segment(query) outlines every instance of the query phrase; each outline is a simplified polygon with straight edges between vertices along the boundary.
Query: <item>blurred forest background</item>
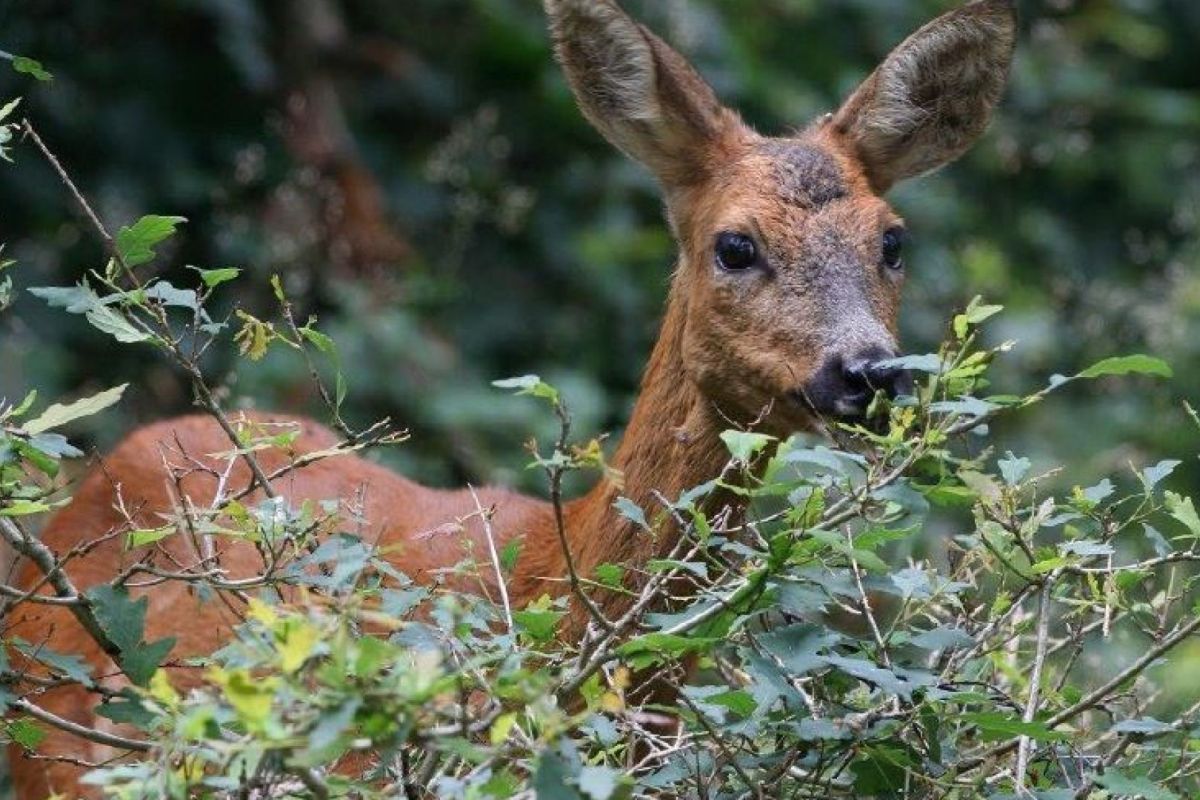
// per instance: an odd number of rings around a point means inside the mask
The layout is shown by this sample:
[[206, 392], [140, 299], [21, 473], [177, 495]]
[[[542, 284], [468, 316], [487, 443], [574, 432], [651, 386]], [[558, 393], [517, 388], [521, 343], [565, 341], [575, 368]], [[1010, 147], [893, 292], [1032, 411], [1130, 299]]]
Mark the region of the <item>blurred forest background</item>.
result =
[[[113, 228], [144, 213], [181, 214], [190, 220], [169, 258], [177, 281], [195, 280], [182, 266], [243, 267], [254, 275], [225, 297], [268, 319], [274, 312], [267, 277], [278, 272], [304, 314], [314, 313], [343, 349], [354, 419], [392, 415], [415, 434], [394, 456], [408, 472], [434, 484], [497, 481], [530, 485], [519, 445], [548, 420], [534, 404], [507, 399], [489, 381], [534, 370], [563, 388], [584, 434], [620, 431], [656, 330], [674, 253], [649, 175], [616, 154], [581, 118], [552, 59], [536, 0], [38, 0], [0, 0], [0, 49], [40, 59], [57, 77], [48, 85], [0, 71], [0, 97], [26, 95], [26, 109]], [[1006, 424], [1002, 443], [1040, 464], [1072, 462], [1076, 482], [1163, 457], [1196, 460], [1179, 397], [1200, 397], [1200, 9], [1193, 0], [1022, 0], [1022, 40], [1010, 92], [990, 133], [966, 159], [932, 178], [905, 185], [893, 198], [915, 235], [903, 322], [905, 346], [914, 353], [935, 348], [950, 314], [976, 293], [1010, 308], [993, 335], [1020, 341], [1002, 373], [1002, 390], [1022, 391], [1108, 355], [1145, 351], [1167, 358], [1179, 373], [1175, 382], [1080, 387]], [[784, 132], [834, 108], [896, 42], [951, 3], [938, 0], [628, 0], [629, 7], [695, 61], [726, 101], [763, 132]], [[22, 292], [15, 310], [0, 319], [0, 396], [16, 398], [35, 386], [49, 399], [134, 382], [128, 401], [84, 434], [104, 448], [135, 423], [189, 409], [187, 385], [168, 365], [110, 351], [104, 337]], [[0, 174], [0, 240], [16, 260], [16, 288], [74, 282], [102, 257], [48, 168], [29, 150]], [[209, 365], [238, 403], [318, 412], [302, 360], [281, 350], [254, 368], [218, 352]]]

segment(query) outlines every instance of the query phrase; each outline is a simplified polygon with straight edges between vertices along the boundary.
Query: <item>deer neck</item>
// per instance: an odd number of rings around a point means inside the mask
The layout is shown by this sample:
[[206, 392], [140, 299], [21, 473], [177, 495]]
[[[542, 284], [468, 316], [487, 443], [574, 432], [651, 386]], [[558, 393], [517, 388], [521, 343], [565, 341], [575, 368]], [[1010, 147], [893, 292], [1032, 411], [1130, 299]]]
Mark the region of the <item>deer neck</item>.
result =
[[[665, 511], [660, 497], [673, 501], [685, 491], [718, 476], [728, 457], [719, 435], [725, 427], [716, 411], [688, 378], [683, 364], [683, 339], [686, 303], [672, 291], [658, 341], [651, 356], [627, 430], [611, 462], [622, 477], [619, 482], [605, 477], [585, 496], [567, 505], [564, 523], [576, 568], [581, 577], [590, 578], [598, 565], [609, 563], [639, 566], [670, 551], [680, 533], [674, 523], [652, 524]], [[623, 496], [641, 508], [654, 528], [653, 533], [621, 514], [613, 504]], [[556, 529], [551, 531], [555, 540], [542, 543], [561, 555]], [[620, 606], [620, 596], [611, 597], [612, 604]], [[564, 561], [557, 576], [567, 573]]]

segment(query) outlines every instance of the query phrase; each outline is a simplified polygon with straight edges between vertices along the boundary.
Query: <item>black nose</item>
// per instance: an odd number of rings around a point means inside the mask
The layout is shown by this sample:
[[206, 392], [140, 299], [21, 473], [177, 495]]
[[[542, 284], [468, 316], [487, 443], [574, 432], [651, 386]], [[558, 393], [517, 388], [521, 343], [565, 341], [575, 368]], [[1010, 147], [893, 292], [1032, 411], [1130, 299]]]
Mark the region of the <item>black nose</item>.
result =
[[878, 347], [859, 351], [849, 356], [838, 354], [829, 357], [801, 392], [805, 401], [816, 411], [825, 416], [847, 418], [862, 417], [878, 391], [883, 391], [889, 398], [912, 391], [912, 378], [908, 371], [887, 363], [897, 355], [889, 349]]

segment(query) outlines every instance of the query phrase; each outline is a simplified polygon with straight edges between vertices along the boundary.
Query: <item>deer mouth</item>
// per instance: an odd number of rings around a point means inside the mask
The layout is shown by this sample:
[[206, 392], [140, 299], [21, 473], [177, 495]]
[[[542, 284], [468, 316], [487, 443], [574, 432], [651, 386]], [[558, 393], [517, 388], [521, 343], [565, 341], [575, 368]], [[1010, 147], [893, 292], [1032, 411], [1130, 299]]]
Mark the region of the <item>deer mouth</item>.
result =
[[788, 396], [794, 405], [802, 409], [809, 415], [824, 421], [851, 422], [864, 421], [871, 398], [865, 395], [852, 397], [840, 396], [835, 397], [809, 387], [795, 390]]
[[831, 396], [815, 393], [806, 387], [792, 391], [788, 396], [793, 408], [799, 409], [811, 420], [815, 420], [817, 427], [832, 429], [835, 425], [855, 426], [862, 427], [875, 433], [885, 433], [889, 423], [889, 414], [882, 408], [875, 413], [871, 413], [875, 393], [858, 393], [852, 396]]

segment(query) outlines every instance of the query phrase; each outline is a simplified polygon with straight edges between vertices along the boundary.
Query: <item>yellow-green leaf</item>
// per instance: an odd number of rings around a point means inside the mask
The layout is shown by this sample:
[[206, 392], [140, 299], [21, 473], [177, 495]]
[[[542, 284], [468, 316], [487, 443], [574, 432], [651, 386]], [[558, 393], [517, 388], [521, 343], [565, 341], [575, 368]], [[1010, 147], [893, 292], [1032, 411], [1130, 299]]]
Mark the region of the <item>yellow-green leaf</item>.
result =
[[281, 662], [281, 669], [287, 674], [291, 674], [297, 671], [305, 662], [313, 652], [315, 646], [320, 639], [320, 633], [318, 629], [304, 620], [297, 617], [289, 619], [285, 625], [283, 635], [278, 644], [278, 650]]
[[22, 426], [27, 433], [35, 435], [58, 427], [74, 420], [96, 414], [117, 403], [121, 398], [128, 384], [124, 384], [69, 404], [53, 404], [38, 417]]

